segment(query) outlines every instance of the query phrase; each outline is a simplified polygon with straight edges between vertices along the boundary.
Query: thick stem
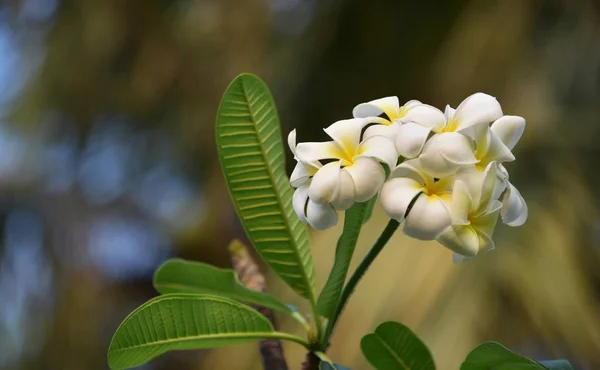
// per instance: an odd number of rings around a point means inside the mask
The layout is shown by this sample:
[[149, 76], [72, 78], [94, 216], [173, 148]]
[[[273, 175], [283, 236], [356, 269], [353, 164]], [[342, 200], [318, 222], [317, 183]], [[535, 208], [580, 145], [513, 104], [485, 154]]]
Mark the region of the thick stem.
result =
[[319, 370], [319, 366], [320, 360], [317, 355], [313, 352], [308, 352], [303, 363], [302, 364], [301, 370]]
[[[232, 259], [233, 266], [243, 284], [248, 288], [262, 292], [266, 291], [266, 281], [264, 277], [261, 273], [256, 263], [249, 253], [247, 249], [241, 242], [233, 241], [229, 247]], [[289, 370], [285, 359], [281, 342], [277, 337], [272, 339], [265, 339], [260, 342], [260, 351], [264, 370]], [[269, 320], [274, 328], [277, 329], [277, 324], [273, 311], [267, 308], [259, 306], [254, 307]]]
[[346, 305], [348, 300], [356, 288], [356, 287], [368, 269], [399, 227], [399, 222], [393, 219], [391, 219], [382, 233], [373, 246], [369, 251], [350, 278], [343, 290], [339, 301], [331, 318], [328, 323], [323, 337], [321, 343], [322, 350], [325, 351], [329, 345], [329, 341], [335, 327]]

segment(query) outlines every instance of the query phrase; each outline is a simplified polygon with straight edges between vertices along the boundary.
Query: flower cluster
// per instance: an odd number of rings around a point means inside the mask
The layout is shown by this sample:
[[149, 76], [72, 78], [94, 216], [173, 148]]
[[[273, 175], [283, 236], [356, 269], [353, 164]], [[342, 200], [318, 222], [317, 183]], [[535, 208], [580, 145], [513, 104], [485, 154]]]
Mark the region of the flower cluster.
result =
[[413, 100], [400, 107], [398, 97], [388, 97], [361, 104], [354, 108], [352, 119], [338, 121], [324, 130], [333, 140], [325, 142], [296, 143], [295, 130], [290, 133], [288, 142], [297, 164], [291, 176], [291, 184], [296, 190], [293, 199], [293, 206], [300, 219], [317, 229], [330, 228], [338, 222], [337, 211], [346, 210], [356, 202], [365, 202], [379, 194], [379, 201], [386, 215], [403, 223], [403, 233], [420, 240], [436, 240], [455, 252], [456, 262], [471, 258], [481, 252], [495, 248], [492, 237], [499, 215], [508, 226], [521, 226], [527, 219], [527, 205], [518, 191], [509, 181], [509, 175], [503, 163], [515, 160], [511, 151], [519, 140], [525, 128], [525, 121], [522, 117], [504, 115], [500, 105], [494, 97], [483, 93], [476, 93], [467, 98], [456, 109], [446, 106], [445, 113], [432, 106]]

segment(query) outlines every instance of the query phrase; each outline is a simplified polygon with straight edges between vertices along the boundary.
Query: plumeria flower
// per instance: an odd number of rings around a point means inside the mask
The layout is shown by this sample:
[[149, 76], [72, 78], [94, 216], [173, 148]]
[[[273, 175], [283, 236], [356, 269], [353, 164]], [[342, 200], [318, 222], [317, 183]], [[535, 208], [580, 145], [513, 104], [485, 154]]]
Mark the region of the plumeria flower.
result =
[[330, 161], [319, 169], [312, 178], [308, 194], [311, 200], [319, 204], [331, 204], [336, 210], [344, 210], [350, 207], [353, 203], [367, 201], [377, 194], [385, 180], [386, 174], [382, 163], [390, 168], [394, 167], [398, 159], [393, 143], [387, 138], [383, 136], [373, 136], [361, 141], [361, 131], [368, 121], [358, 118], [338, 121], [324, 130], [334, 141], [299, 143], [296, 148], [297, 155], [300, 160], [307, 163], [319, 161]]
[[296, 150], [296, 132], [294, 129], [288, 136], [288, 144], [294, 156], [298, 162], [295, 167], [290, 178], [290, 182], [293, 187], [297, 188], [293, 196], [293, 200], [292, 204], [295, 211], [302, 222], [310, 224], [314, 228], [320, 230], [326, 229], [335, 226], [338, 221], [338, 216], [334, 208], [328, 204], [317, 204], [310, 199], [308, 195], [308, 191], [313, 177], [322, 166], [320, 162], [316, 161], [302, 161], [298, 156]]
[[460, 262], [473, 257], [480, 253], [494, 248], [492, 237], [502, 206], [501, 202], [495, 199], [496, 189], [499, 184], [497, 176], [497, 162], [491, 162], [486, 168], [482, 177], [475, 171], [469, 172], [466, 176], [475, 176], [466, 179], [458, 178], [453, 185], [452, 198], [449, 206], [452, 223], [437, 239], [443, 245], [455, 252], [454, 261]]
[[354, 117], [368, 119], [371, 126], [366, 129], [364, 136], [366, 138], [377, 135], [385, 136], [394, 141], [399, 155], [408, 158], [414, 158], [420, 153], [431, 130], [444, 124], [445, 120], [444, 114], [436, 108], [413, 99], [400, 107], [398, 98], [394, 96], [379, 99], [357, 105], [353, 110]]
[[[445, 118], [442, 123], [438, 122], [431, 130], [436, 134], [427, 141], [420, 156], [422, 166], [431, 174], [437, 177], [443, 177], [453, 173], [459, 168], [472, 165], [478, 162], [474, 154], [474, 148], [471, 136], [474, 127], [480, 125], [488, 125], [503, 115], [500, 105], [495, 97], [482, 93], [475, 93], [464, 100], [455, 110], [448, 106], [444, 114]], [[405, 119], [411, 119], [410, 115]]]
[[450, 201], [453, 176], [439, 179], [433, 177], [423, 170], [419, 159], [411, 159], [400, 164], [393, 170], [388, 181], [384, 185], [379, 197], [381, 205], [388, 216], [400, 222], [404, 221], [403, 230], [407, 235], [422, 240], [435, 240], [451, 223], [451, 218], [446, 203]]
[[[502, 150], [489, 149], [481, 158], [480, 163], [484, 163], [490, 159], [498, 161], [499, 163], [508, 161], [501, 158], [508, 159], [507, 151], [510, 153], [520, 139], [524, 131], [526, 124], [524, 117], [514, 116], [504, 116], [492, 123], [489, 130], [494, 139], [496, 148], [500, 146], [497, 142], [501, 142], [504, 146]], [[498, 169], [499, 177], [505, 188], [502, 198], [503, 207], [501, 213], [502, 219], [504, 223], [510, 226], [520, 226], [526, 222], [528, 215], [528, 208], [526, 203], [517, 188], [509, 182], [509, 173], [501, 163]], [[511, 152], [510, 156], [514, 159]], [[478, 156], [476, 151], [476, 157]]]

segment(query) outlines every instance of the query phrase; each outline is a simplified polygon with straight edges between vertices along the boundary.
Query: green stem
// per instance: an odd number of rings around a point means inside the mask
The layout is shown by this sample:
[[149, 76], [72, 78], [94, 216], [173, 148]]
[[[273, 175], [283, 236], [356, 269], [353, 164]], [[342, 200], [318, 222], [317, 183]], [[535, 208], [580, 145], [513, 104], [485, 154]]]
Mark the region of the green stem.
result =
[[317, 332], [316, 334], [315, 343], [318, 343], [319, 338], [322, 338], [323, 330], [323, 328], [322, 321], [317, 309], [316, 301], [313, 296], [313, 299], [311, 299], [311, 303], [312, 313], [313, 314]]
[[321, 343], [322, 350], [325, 351], [329, 345], [329, 341], [335, 327], [346, 305], [348, 300], [353, 293], [363, 276], [395, 232], [398, 228], [400, 223], [392, 218], [380, 236], [356, 269], [343, 289], [340, 299], [331, 318], [328, 323], [323, 337]]

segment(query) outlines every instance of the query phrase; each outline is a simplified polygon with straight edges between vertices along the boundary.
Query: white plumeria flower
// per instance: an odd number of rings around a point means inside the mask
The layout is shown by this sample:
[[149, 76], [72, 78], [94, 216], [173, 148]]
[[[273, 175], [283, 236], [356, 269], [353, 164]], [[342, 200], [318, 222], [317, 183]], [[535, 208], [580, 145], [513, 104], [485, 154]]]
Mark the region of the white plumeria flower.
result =
[[[503, 156], [499, 153], [504, 152], [504, 159], [508, 158], [506, 151], [510, 152], [516, 145], [520, 139], [524, 131], [526, 124], [524, 117], [514, 116], [504, 116], [492, 123], [490, 128], [491, 136], [495, 137], [493, 141], [500, 141], [505, 147], [499, 150], [490, 150], [482, 157], [481, 162], [489, 161], [495, 155], [499, 163], [504, 161], [500, 160]], [[510, 226], [520, 226], [526, 222], [528, 215], [528, 208], [524, 199], [516, 187], [509, 182], [509, 177], [508, 172], [504, 166], [500, 164], [498, 171], [499, 177], [503, 183], [505, 190], [502, 199], [503, 206], [501, 213], [502, 219], [504, 223]], [[495, 147], [501, 146], [496, 143]]]
[[449, 206], [452, 223], [437, 239], [443, 245], [455, 252], [454, 261], [460, 262], [473, 257], [480, 253], [494, 248], [492, 237], [502, 205], [494, 196], [497, 192], [495, 188], [499, 185], [497, 177], [497, 162], [491, 162], [484, 171], [483, 176], [477, 171], [472, 171], [467, 174], [470, 178], [464, 179], [459, 177], [454, 184], [452, 194], [452, 199]]
[[398, 159], [393, 142], [383, 136], [372, 136], [360, 142], [361, 131], [368, 121], [356, 118], [338, 121], [324, 130], [334, 141], [299, 143], [296, 147], [296, 155], [299, 160], [308, 164], [320, 161], [334, 160], [320, 167], [312, 178], [307, 195], [313, 203], [324, 205], [330, 204], [337, 210], [345, 210], [357, 202], [365, 202], [377, 194], [385, 180], [386, 174], [382, 163], [390, 168], [394, 167]]
[[[488, 125], [503, 115], [501, 107], [495, 97], [482, 93], [475, 93], [464, 100], [455, 110], [447, 106], [443, 124], [439, 124], [430, 130], [436, 133], [425, 145], [419, 158], [424, 169], [435, 177], [443, 177], [454, 173], [457, 169], [477, 163], [478, 161], [474, 154], [474, 148], [470, 135], [473, 128], [478, 125]], [[406, 119], [411, 119], [410, 115]]]
[[296, 150], [296, 132], [294, 129], [288, 136], [288, 144], [294, 156], [298, 162], [295, 167], [290, 178], [290, 182], [293, 187], [297, 188], [293, 196], [293, 208], [301, 221], [310, 225], [315, 229], [322, 230], [330, 228], [336, 225], [338, 221], [338, 216], [334, 208], [328, 204], [323, 205], [317, 204], [309, 199], [308, 192], [312, 178], [322, 166], [318, 161], [302, 161], [298, 158]]
[[411, 159], [400, 164], [392, 171], [391, 178], [384, 185], [379, 197], [381, 205], [388, 216], [400, 222], [404, 221], [403, 230], [407, 235], [422, 240], [435, 240], [451, 223], [451, 218], [446, 203], [451, 199], [451, 188], [453, 181], [453, 177], [437, 179], [428, 174], [422, 169], [419, 159]]
[[430, 131], [445, 124], [444, 114], [436, 108], [413, 99], [400, 107], [398, 98], [394, 96], [379, 99], [357, 105], [353, 110], [353, 116], [359, 118], [369, 118], [369, 124], [375, 124], [365, 129], [364, 138], [379, 135], [385, 136], [394, 141], [399, 155], [408, 158], [413, 158], [419, 155]]

